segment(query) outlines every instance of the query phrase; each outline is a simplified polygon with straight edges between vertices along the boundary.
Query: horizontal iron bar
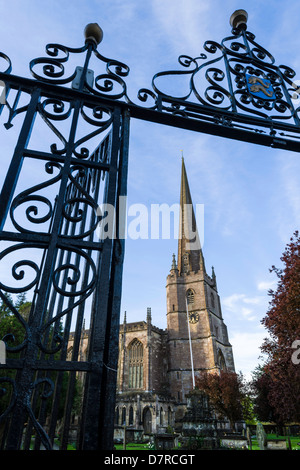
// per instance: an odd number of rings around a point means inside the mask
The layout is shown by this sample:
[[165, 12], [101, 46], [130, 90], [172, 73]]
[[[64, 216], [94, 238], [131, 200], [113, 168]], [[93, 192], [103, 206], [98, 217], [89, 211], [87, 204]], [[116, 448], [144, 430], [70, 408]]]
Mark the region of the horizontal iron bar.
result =
[[[174, 115], [168, 115], [167, 113], [159, 112], [151, 110], [147, 110], [147, 114], [135, 109], [131, 116], [141, 119], [184, 129], [227, 138], [261, 145], [269, 147], [282, 149], [300, 152], [300, 141], [296, 141], [262, 134], [258, 132], [251, 131], [213, 123]], [[248, 124], [251, 125], [250, 121]]]
[[[77, 361], [47, 360], [37, 359], [32, 365], [32, 369], [37, 370], [42, 370], [65, 371], [91, 371], [99, 368], [99, 363], [93, 363]], [[9, 358], [6, 360], [6, 364], [0, 364], [0, 370], [9, 370], [13, 369], [18, 370], [22, 369], [24, 364], [24, 359], [19, 359]]]
[[[4, 241], [23, 242], [28, 242], [37, 243], [36, 248], [47, 248], [50, 242], [51, 235], [47, 234], [38, 233], [32, 232], [23, 232], [19, 233], [4, 231], [0, 231], [0, 240]], [[103, 249], [103, 241], [100, 240], [95, 242], [82, 240], [62, 235], [58, 235], [58, 242], [57, 244], [60, 249], [66, 249], [70, 250], [73, 246], [75, 248], [88, 249], [100, 251]]]
[[87, 362], [75, 361], [68, 361], [56, 360], [58, 361], [37, 360], [35, 369], [40, 370], [46, 370], [69, 371], [90, 371], [95, 369], [98, 365], [91, 363]]
[[[199, 132], [270, 147], [300, 152], [300, 142], [271, 135], [265, 135], [257, 132], [219, 124], [198, 119], [189, 118], [166, 112], [142, 107], [137, 105], [87, 93], [82, 92], [69, 88], [4, 73], [0, 73], [0, 79], [8, 83], [10, 87], [21, 88], [29, 93], [38, 88], [44, 96], [53, 97], [66, 101], [81, 100], [87, 105], [95, 106], [102, 105], [113, 110], [116, 108], [123, 110], [129, 110], [131, 117], [147, 121]], [[273, 120], [264, 120], [264, 119], [226, 111], [220, 110], [216, 108], [207, 106], [194, 104], [183, 100], [169, 100], [163, 97], [164, 101], [184, 106], [189, 110], [198, 113], [199, 117], [207, 115], [214, 116], [221, 119], [225, 117], [234, 121], [246, 123], [250, 126], [255, 126], [300, 133], [299, 127]]]
[[[226, 109], [222, 110], [221, 108], [199, 104], [179, 99], [175, 100], [167, 97], [163, 97], [162, 104], [165, 103], [179, 105], [184, 107], [183, 112], [198, 114], [200, 118], [201, 115], [205, 116], [217, 117], [223, 117], [233, 121], [266, 128], [271, 130], [275, 127], [277, 129], [295, 132], [300, 135], [300, 128], [294, 124], [290, 124], [283, 121], [279, 121], [271, 118], [265, 119], [261, 117], [253, 115], [245, 114], [241, 112], [227, 111]], [[174, 109], [175, 113], [176, 109]]]
[[[64, 155], [57, 155], [45, 152], [38, 151], [29, 149], [24, 149], [23, 155], [26, 157], [50, 161], [61, 163], [64, 163], [65, 159]], [[86, 159], [82, 159], [72, 158], [71, 161], [71, 165], [79, 165], [100, 170], [109, 171], [110, 167], [109, 163], [97, 162]]]

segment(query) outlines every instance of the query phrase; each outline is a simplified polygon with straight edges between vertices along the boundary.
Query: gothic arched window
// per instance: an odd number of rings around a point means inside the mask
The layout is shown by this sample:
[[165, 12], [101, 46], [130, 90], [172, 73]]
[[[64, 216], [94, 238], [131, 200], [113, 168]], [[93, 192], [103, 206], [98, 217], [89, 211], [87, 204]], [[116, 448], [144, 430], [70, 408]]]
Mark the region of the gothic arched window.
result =
[[131, 406], [129, 410], [129, 425], [133, 425], [134, 415], [133, 407]]
[[164, 412], [162, 406], [160, 409], [160, 425], [163, 425], [164, 423]]
[[126, 425], [126, 407], [123, 407], [122, 410], [122, 416], [121, 420], [122, 420], [121, 424], [124, 425]]
[[227, 369], [225, 359], [223, 354], [219, 349], [218, 358], [218, 362], [220, 369], [221, 370], [226, 371]]
[[141, 342], [135, 338], [130, 344], [128, 348], [129, 352], [129, 387], [134, 389], [143, 387], [143, 346]]
[[115, 411], [115, 424], [118, 425], [119, 423], [119, 408], [117, 407]]

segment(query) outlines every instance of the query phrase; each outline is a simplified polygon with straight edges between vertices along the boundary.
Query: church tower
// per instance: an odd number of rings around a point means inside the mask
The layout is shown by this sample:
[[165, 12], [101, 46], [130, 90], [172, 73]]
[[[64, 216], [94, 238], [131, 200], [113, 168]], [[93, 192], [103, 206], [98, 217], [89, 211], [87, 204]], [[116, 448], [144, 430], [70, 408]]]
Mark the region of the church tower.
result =
[[167, 323], [169, 359], [168, 372], [171, 395], [175, 398], [178, 404], [186, 405], [186, 394], [193, 389], [194, 379], [202, 371], [217, 372], [223, 369], [234, 371], [234, 363], [232, 349], [228, 337], [227, 328], [223, 320], [215, 273], [213, 267], [211, 276], [207, 274], [202, 250], [199, 238], [189, 185], [184, 161], [182, 157], [180, 200], [180, 221], [178, 243], [178, 255], [177, 262], [174, 254], [170, 272], [167, 278]]

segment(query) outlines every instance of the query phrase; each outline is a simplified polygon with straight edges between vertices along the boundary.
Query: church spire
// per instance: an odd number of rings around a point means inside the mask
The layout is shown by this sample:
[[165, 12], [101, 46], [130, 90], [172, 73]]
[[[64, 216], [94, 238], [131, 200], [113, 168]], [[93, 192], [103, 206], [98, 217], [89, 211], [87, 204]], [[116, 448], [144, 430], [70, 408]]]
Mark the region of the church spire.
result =
[[201, 248], [192, 201], [187, 175], [183, 155], [182, 157], [181, 181], [180, 198], [180, 220], [179, 229], [178, 252], [178, 268], [179, 274], [187, 272], [194, 272], [201, 269], [205, 270], [204, 261]]

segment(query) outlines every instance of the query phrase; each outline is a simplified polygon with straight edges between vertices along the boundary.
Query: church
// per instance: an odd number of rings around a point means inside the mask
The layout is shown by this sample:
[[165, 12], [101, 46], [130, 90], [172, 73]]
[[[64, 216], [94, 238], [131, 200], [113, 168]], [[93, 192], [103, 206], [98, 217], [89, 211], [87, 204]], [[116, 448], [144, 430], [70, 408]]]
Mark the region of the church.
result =
[[216, 276], [213, 267], [210, 275], [206, 272], [205, 262], [199, 238], [185, 164], [182, 157], [180, 197], [180, 218], [177, 261], [174, 253], [170, 271], [166, 280], [166, 306], [167, 328], [163, 330], [152, 324], [151, 307], [146, 310], [144, 320], [127, 324], [126, 313], [119, 334], [119, 355], [117, 377], [117, 389], [115, 415], [115, 429], [125, 426], [129, 429], [142, 431], [146, 434], [164, 432], [169, 426], [174, 430], [180, 430], [180, 423], [187, 409], [187, 396], [194, 387], [195, 379], [201, 371], [216, 372], [222, 370], [235, 371], [232, 348], [228, 336], [227, 328], [223, 320], [220, 299], [218, 293]]

